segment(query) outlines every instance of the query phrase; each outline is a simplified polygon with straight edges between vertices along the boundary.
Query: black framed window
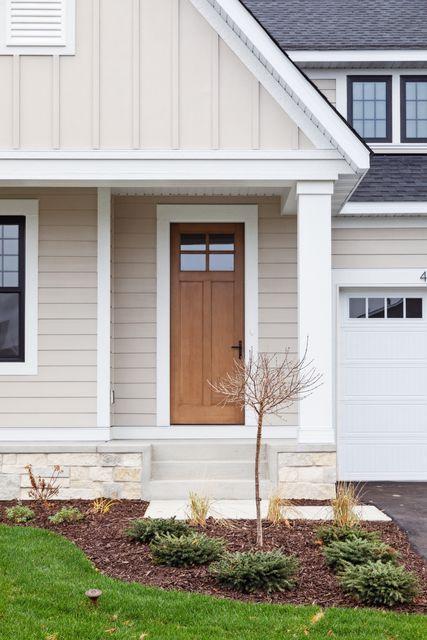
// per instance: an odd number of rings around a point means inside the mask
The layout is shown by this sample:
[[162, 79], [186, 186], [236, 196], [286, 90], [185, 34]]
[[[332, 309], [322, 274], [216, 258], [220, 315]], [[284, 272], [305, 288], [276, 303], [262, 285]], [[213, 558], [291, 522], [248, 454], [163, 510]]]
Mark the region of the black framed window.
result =
[[401, 76], [401, 142], [427, 142], [427, 76]]
[[24, 361], [25, 357], [24, 333], [25, 299], [25, 216], [0, 216], [0, 362], [9, 362]]
[[392, 141], [392, 81], [391, 76], [348, 76], [348, 120], [355, 130], [367, 141], [388, 142]]

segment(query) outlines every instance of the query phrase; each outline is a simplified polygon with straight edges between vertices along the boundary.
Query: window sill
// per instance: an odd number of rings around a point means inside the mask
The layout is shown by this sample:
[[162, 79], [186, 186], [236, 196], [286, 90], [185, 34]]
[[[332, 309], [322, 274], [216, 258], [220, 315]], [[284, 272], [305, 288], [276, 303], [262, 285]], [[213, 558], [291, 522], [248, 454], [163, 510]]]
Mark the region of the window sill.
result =
[[37, 375], [38, 371], [37, 362], [26, 361], [28, 362], [0, 362], [0, 376], [6, 376], [27, 375], [25, 376]]

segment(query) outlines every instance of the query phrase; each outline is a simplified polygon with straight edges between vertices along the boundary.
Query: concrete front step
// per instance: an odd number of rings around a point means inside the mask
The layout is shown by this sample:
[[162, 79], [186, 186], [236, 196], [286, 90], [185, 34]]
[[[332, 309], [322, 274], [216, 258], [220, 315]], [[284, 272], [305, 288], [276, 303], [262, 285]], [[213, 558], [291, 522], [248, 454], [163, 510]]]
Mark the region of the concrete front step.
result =
[[[182, 441], [166, 442], [157, 442], [152, 444], [152, 461], [185, 461], [224, 460], [228, 461], [235, 460], [250, 460], [254, 459], [255, 453], [255, 444], [251, 442], [242, 442], [222, 440], [199, 440], [197, 441], [186, 440]], [[265, 459], [266, 455], [266, 447], [262, 446], [261, 457]]]
[[[233, 499], [245, 499], [249, 500], [254, 498], [254, 482], [249, 480], [151, 480], [150, 485], [150, 494], [149, 498], [152, 500], [165, 500], [188, 499], [189, 493], [194, 492], [210, 498], [214, 500]], [[262, 498], [267, 499], [271, 492], [271, 483], [266, 480], [261, 480], [260, 485]]]
[[[151, 479], [154, 480], [219, 480], [252, 480], [254, 475], [254, 462], [250, 460], [230, 460], [178, 461], [171, 460], [169, 461], [153, 461], [151, 467]], [[260, 467], [260, 475], [263, 479], [267, 477], [267, 465], [266, 461], [262, 461]]]

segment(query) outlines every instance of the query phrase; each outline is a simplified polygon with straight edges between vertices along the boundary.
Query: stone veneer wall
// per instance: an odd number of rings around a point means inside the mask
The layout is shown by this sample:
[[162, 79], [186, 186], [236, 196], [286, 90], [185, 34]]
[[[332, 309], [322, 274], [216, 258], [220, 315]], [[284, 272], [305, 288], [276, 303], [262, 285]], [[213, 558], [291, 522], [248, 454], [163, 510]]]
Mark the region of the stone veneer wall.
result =
[[286, 498], [329, 499], [335, 496], [336, 470], [336, 453], [332, 451], [299, 451], [294, 452], [278, 452], [278, 470], [279, 486], [282, 495]]
[[18, 498], [23, 499], [28, 499], [28, 491], [30, 486], [28, 474], [24, 467], [31, 463], [34, 473], [43, 477], [49, 477], [52, 472], [54, 465], [60, 465], [62, 470], [59, 483], [61, 488], [57, 499], [91, 499], [99, 497], [138, 499], [142, 498], [142, 470], [143, 453], [90, 452], [60, 452], [38, 453], [31, 452], [27, 453], [0, 453], [0, 499], [5, 500]]

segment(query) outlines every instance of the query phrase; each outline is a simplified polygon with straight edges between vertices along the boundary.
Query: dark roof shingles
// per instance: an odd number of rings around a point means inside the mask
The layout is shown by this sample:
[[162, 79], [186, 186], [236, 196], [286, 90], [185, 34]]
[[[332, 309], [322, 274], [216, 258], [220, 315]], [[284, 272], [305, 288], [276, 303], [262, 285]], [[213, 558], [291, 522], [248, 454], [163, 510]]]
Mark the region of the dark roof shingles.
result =
[[376, 49], [427, 49], [427, 0], [261, 0], [240, 0], [284, 50]]
[[395, 154], [387, 155], [371, 155], [371, 167], [359, 186], [350, 198], [350, 202], [390, 202], [427, 201], [427, 155], [409, 154], [405, 155]]

